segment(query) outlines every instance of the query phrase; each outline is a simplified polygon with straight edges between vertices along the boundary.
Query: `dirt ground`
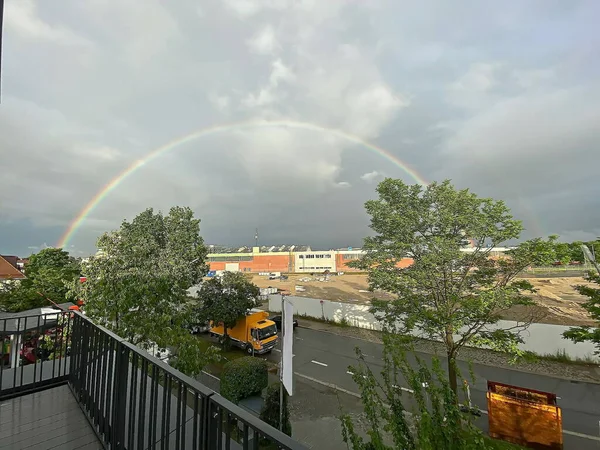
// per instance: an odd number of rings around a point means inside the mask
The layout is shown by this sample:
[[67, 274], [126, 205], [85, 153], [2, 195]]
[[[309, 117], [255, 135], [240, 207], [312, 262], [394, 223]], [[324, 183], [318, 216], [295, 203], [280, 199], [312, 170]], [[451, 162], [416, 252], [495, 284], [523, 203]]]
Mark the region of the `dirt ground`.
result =
[[[535, 322], [542, 323], [566, 325], [594, 325], [593, 321], [589, 319], [587, 312], [580, 305], [587, 299], [580, 295], [572, 286], [580, 284], [587, 284], [583, 277], [551, 277], [547, 278], [526, 278], [538, 291], [531, 296], [537, 304], [533, 307], [520, 307], [514, 308], [502, 314], [503, 318], [509, 320], [522, 320], [534, 314]], [[323, 275], [310, 276], [310, 274], [290, 275], [288, 280], [283, 281], [275, 280], [270, 280], [265, 276], [253, 276], [253, 282], [261, 288], [274, 287], [290, 291], [293, 295], [354, 303], [368, 303], [372, 298], [392, 299], [388, 294], [381, 292], [368, 292], [367, 275], [347, 273], [339, 276], [330, 276], [327, 281]]]

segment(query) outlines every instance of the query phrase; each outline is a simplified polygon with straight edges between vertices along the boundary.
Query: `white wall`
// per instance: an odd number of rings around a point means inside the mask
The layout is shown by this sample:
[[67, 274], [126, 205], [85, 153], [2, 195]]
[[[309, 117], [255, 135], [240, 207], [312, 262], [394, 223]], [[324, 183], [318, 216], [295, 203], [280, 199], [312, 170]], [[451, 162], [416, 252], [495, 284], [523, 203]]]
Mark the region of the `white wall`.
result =
[[307, 273], [321, 273], [327, 270], [334, 272], [336, 271], [336, 266], [335, 251], [312, 251], [308, 252], [294, 252], [294, 272]]
[[[370, 305], [345, 303], [297, 296], [288, 296], [292, 301], [297, 315], [305, 315], [311, 317], [328, 319], [338, 322], [345, 318], [351, 326], [368, 329], [381, 330], [380, 324], [368, 310]], [[554, 354], [560, 351], [564, 351], [572, 357], [584, 358], [594, 353], [595, 347], [592, 343], [575, 343], [562, 337], [562, 333], [570, 327], [564, 326], [534, 323], [530, 325], [528, 329], [521, 333], [524, 343], [520, 348], [540, 354]], [[281, 312], [281, 296], [272, 294], [269, 298], [269, 310], [275, 312]], [[501, 320], [495, 327], [506, 329], [515, 326], [517, 322]], [[599, 362], [600, 358], [596, 358]]]

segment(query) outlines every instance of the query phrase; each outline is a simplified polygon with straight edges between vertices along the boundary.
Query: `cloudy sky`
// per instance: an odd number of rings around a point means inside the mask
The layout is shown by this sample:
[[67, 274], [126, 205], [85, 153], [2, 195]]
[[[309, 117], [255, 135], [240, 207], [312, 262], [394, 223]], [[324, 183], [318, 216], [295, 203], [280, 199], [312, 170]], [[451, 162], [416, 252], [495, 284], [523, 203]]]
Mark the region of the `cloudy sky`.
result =
[[[567, 240], [600, 236], [600, 34], [597, 30], [599, 1], [434, 1], [404, 2], [396, 0], [143, 0], [6, 0], [0, 115], [0, 253], [26, 255], [45, 244], [55, 245], [70, 223], [97, 193], [120, 173], [152, 151], [197, 131], [225, 126], [172, 147], [125, 178], [94, 208], [68, 244], [74, 254], [94, 252], [96, 236], [150, 206], [164, 210], [174, 205], [190, 205], [202, 220], [202, 234], [209, 243], [232, 245], [252, 244], [256, 226], [263, 244], [309, 244], [316, 248], [359, 246], [369, 227], [363, 205], [384, 175], [416, 182], [408, 172], [356, 141], [363, 140], [386, 150], [428, 181], [449, 178], [459, 187], [470, 187], [478, 194], [505, 200], [528, 229], [523, 237], [557, 233]], [[294, 122], [294, 127], [248, 125], [266, 121]], [[334, 129], [353, 136], [350, 140], [326, 129]]]

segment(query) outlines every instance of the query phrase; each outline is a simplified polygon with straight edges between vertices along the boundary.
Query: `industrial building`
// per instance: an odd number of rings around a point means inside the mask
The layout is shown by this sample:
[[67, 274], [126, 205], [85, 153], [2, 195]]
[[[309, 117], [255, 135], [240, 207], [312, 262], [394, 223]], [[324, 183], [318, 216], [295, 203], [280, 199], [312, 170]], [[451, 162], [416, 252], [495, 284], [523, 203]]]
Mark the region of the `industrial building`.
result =
[[[346, 272], [359, 271], [348, 266], [351, 261], [359, 259], [365, 254], [364, 250], [350, 248], [333, 250], [313, 250], [308, 246], [292, 245], [230, 248], [211, 245], [207, 257], [211, 271], [237, 271], [255, 273], [269, 273], [273, 272], [288, 273], [322, 273], [327, 271], [332, 272]], [[490, 250], [490, 257], [495, 258], [499, 257], [511, 248], [505, 247], [498, 247]], [[406, 258], [399, 262], [397, 267], [406, 267], [413, 263], [411, 258]], [[468, 252], [476, 251], [475, 249], [467, 247], [462, 250]]]
[[[345, 272], [357, 271], [346, 264], [360, 258], [364, 251], [350, 248], [341, 250], [313, 250], [308, 246], [300, 246], [292, 245], [290, 246], [252, 247], [230, 248], [210, 246], [207, 258], [211, 271], [236, 271], [256, 273], [266, 272], [301, 273]], [[412, 260], [408, 258], [401, 262], [401, 267], [405, 267], [411, 264]]]

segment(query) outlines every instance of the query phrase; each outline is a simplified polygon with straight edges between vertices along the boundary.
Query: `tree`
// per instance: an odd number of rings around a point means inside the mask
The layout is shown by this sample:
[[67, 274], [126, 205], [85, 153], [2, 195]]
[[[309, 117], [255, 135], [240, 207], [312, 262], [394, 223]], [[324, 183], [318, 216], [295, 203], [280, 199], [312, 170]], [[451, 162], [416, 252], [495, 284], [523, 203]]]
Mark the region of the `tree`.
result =
[[260, 294], [260, 289], [246, 278], [244, 274], [240, 272], [224, 272], [222, 277], [215, 277], [204, 282], [198, 291], [198, 298], [200, 305], [199, 315], [201, 321], [212, 321], [215, 323], [222, 323], [224, 327], [224, 335], [223, 344], [227, 346], [228, 335], [227, 330], [234, 327], [239, 318], [244, 316], [246, 312], [258, 304], [258, 298]]
[[177, 352], [169, 362], [189, 374], [197, 374], [204, 363], [196, 340], [183, 326], [190, 311], [187, 290], [200, 282], [207, 271], [205, 260], [207, 250], [199, 233], [200, 220], [195, 218], [190, 208], [173, 207], [166, 216], [149, 208], [137, 216], [130, 222], [124, 221], [118, 230], [103, 234], [96, 243], [101, 252], [82, 266], [82, 274], [87, 277], [86, 283], [71, 283], [71, 289], [74, 294], [85, 301], [85, 311], [90, 318], [134, 344], [146, 348], [156, 344], [161, 349], [168, 348]]
[[[265, 396], [265, 400], [260, 413], [260, 419], [277, 429], [280, 429], [280, 395], [281, 383], [274, 383], [268, 386]], [[283, 391], [283, 425], [281, 431], [291, 437], [292, 434], [292, 429], [290, 420], [289, 403], [289, 397], [285, 389]]]
[[[517, 274], [530, 265], [543, 263], [552, 257], [554, 238], [547, 240], [536, 239], [525, 242], [509, 252], [507, 258], [490, 258], [491, 249], [508, 240], [517, 239], [522, 231], [522, 224], [513, 218], [507, 206], [501, 201], [478, 197], [467, 190], [457, 190], [447, 181], [431, 184], [424, 188], [419, 185], [408, 186], [400, 180], [386, 179], [376, 188], [380, 199], [367, 201], [366, 208], [371, 217], [371, 227], [377, 235], [364, 239], [365, 257], [350, 264], [354, 267], [368, 271], [370, 288], [384, 290], [394, 295], [396, 299], [389, 301], [373, 301], [371, 310], [386, 329], [400, 334], [417, 335], [444, 342], [449, 365], [449, 381], [453, 391], [457, 391], [455, 361], [462, 346], [483, 346], [520, 355], [518, 344], [522, 341], [519, 334], [533, 318], [510, 330], [494, 327], [504, 311], [516, 305], [531, 305], [532, 301], [523, 292], [534, 290], [530, 283], [515, 278]], [[412, 258], [415, 262], [407, 268], [400, 268], [396, 265], [404, 258]], [[462, 248], [465, 238], [474, 239], [475, 247], [466, 251]]]
[[69, 294], [68, 284], [80, 276], [80, 265], [65, 251], [58, 248], [46, 248], [35, 254], [31, 255], [25, 267], [26, 278], [16, 283], [9, 285], [7, 289], [0, 293], [0, 304], [2, 309], [12, 312], [16, 312], [51, 305], [51, 301], [59, 304], [75, 300], [73, 296]]
[[[591, 341], [595, 344], [597, 349], [594, 353], [600, 356], [600, 289], [585, 285], [578, 285], [574, 288], [581, 294], [589, 298], [582, 306], [588, 311], [591, 318], [598, 322], [596, 327], [573, 327], [563, 333], [564, 337], [575, 342]], [[591, 272], [586, 276], [586, 280], [600, 286], [600, 274]]]
[[[350, 450], [390, 450], [394, 449], [417, 450], [490, 450], [496, 448], [495, 443], [474, 426], [473, 420], [475, 416], [469, 413], [475, 411], [468, 402], [468, 397], [464, 384], [463, 391], [465, 401], [461, 404], [449, 383], [438, 359], [434, 358], [430, 366], [416, 356], [416, 365], [408, 362], [407, 355], [411, 348], [403, 337], [383, 333], [384, 350], [380, 378], [376, 376], [365, 362], [362, 354], [357, 347], [358, 365], [347, 368], [359, 388], [364, 409], [364, 419], [360, 421], [366, 429], [367, 440], [360, 435], [352, 418], [346, 414], [341, 417], [343, 438]], [[414, 402], [406, 402], [406, 394], [411, 396]], [[409, 394], [399, 388], [411, 389]], [[410, 410], [406, 408], [407, 403], [413, 405]]]

